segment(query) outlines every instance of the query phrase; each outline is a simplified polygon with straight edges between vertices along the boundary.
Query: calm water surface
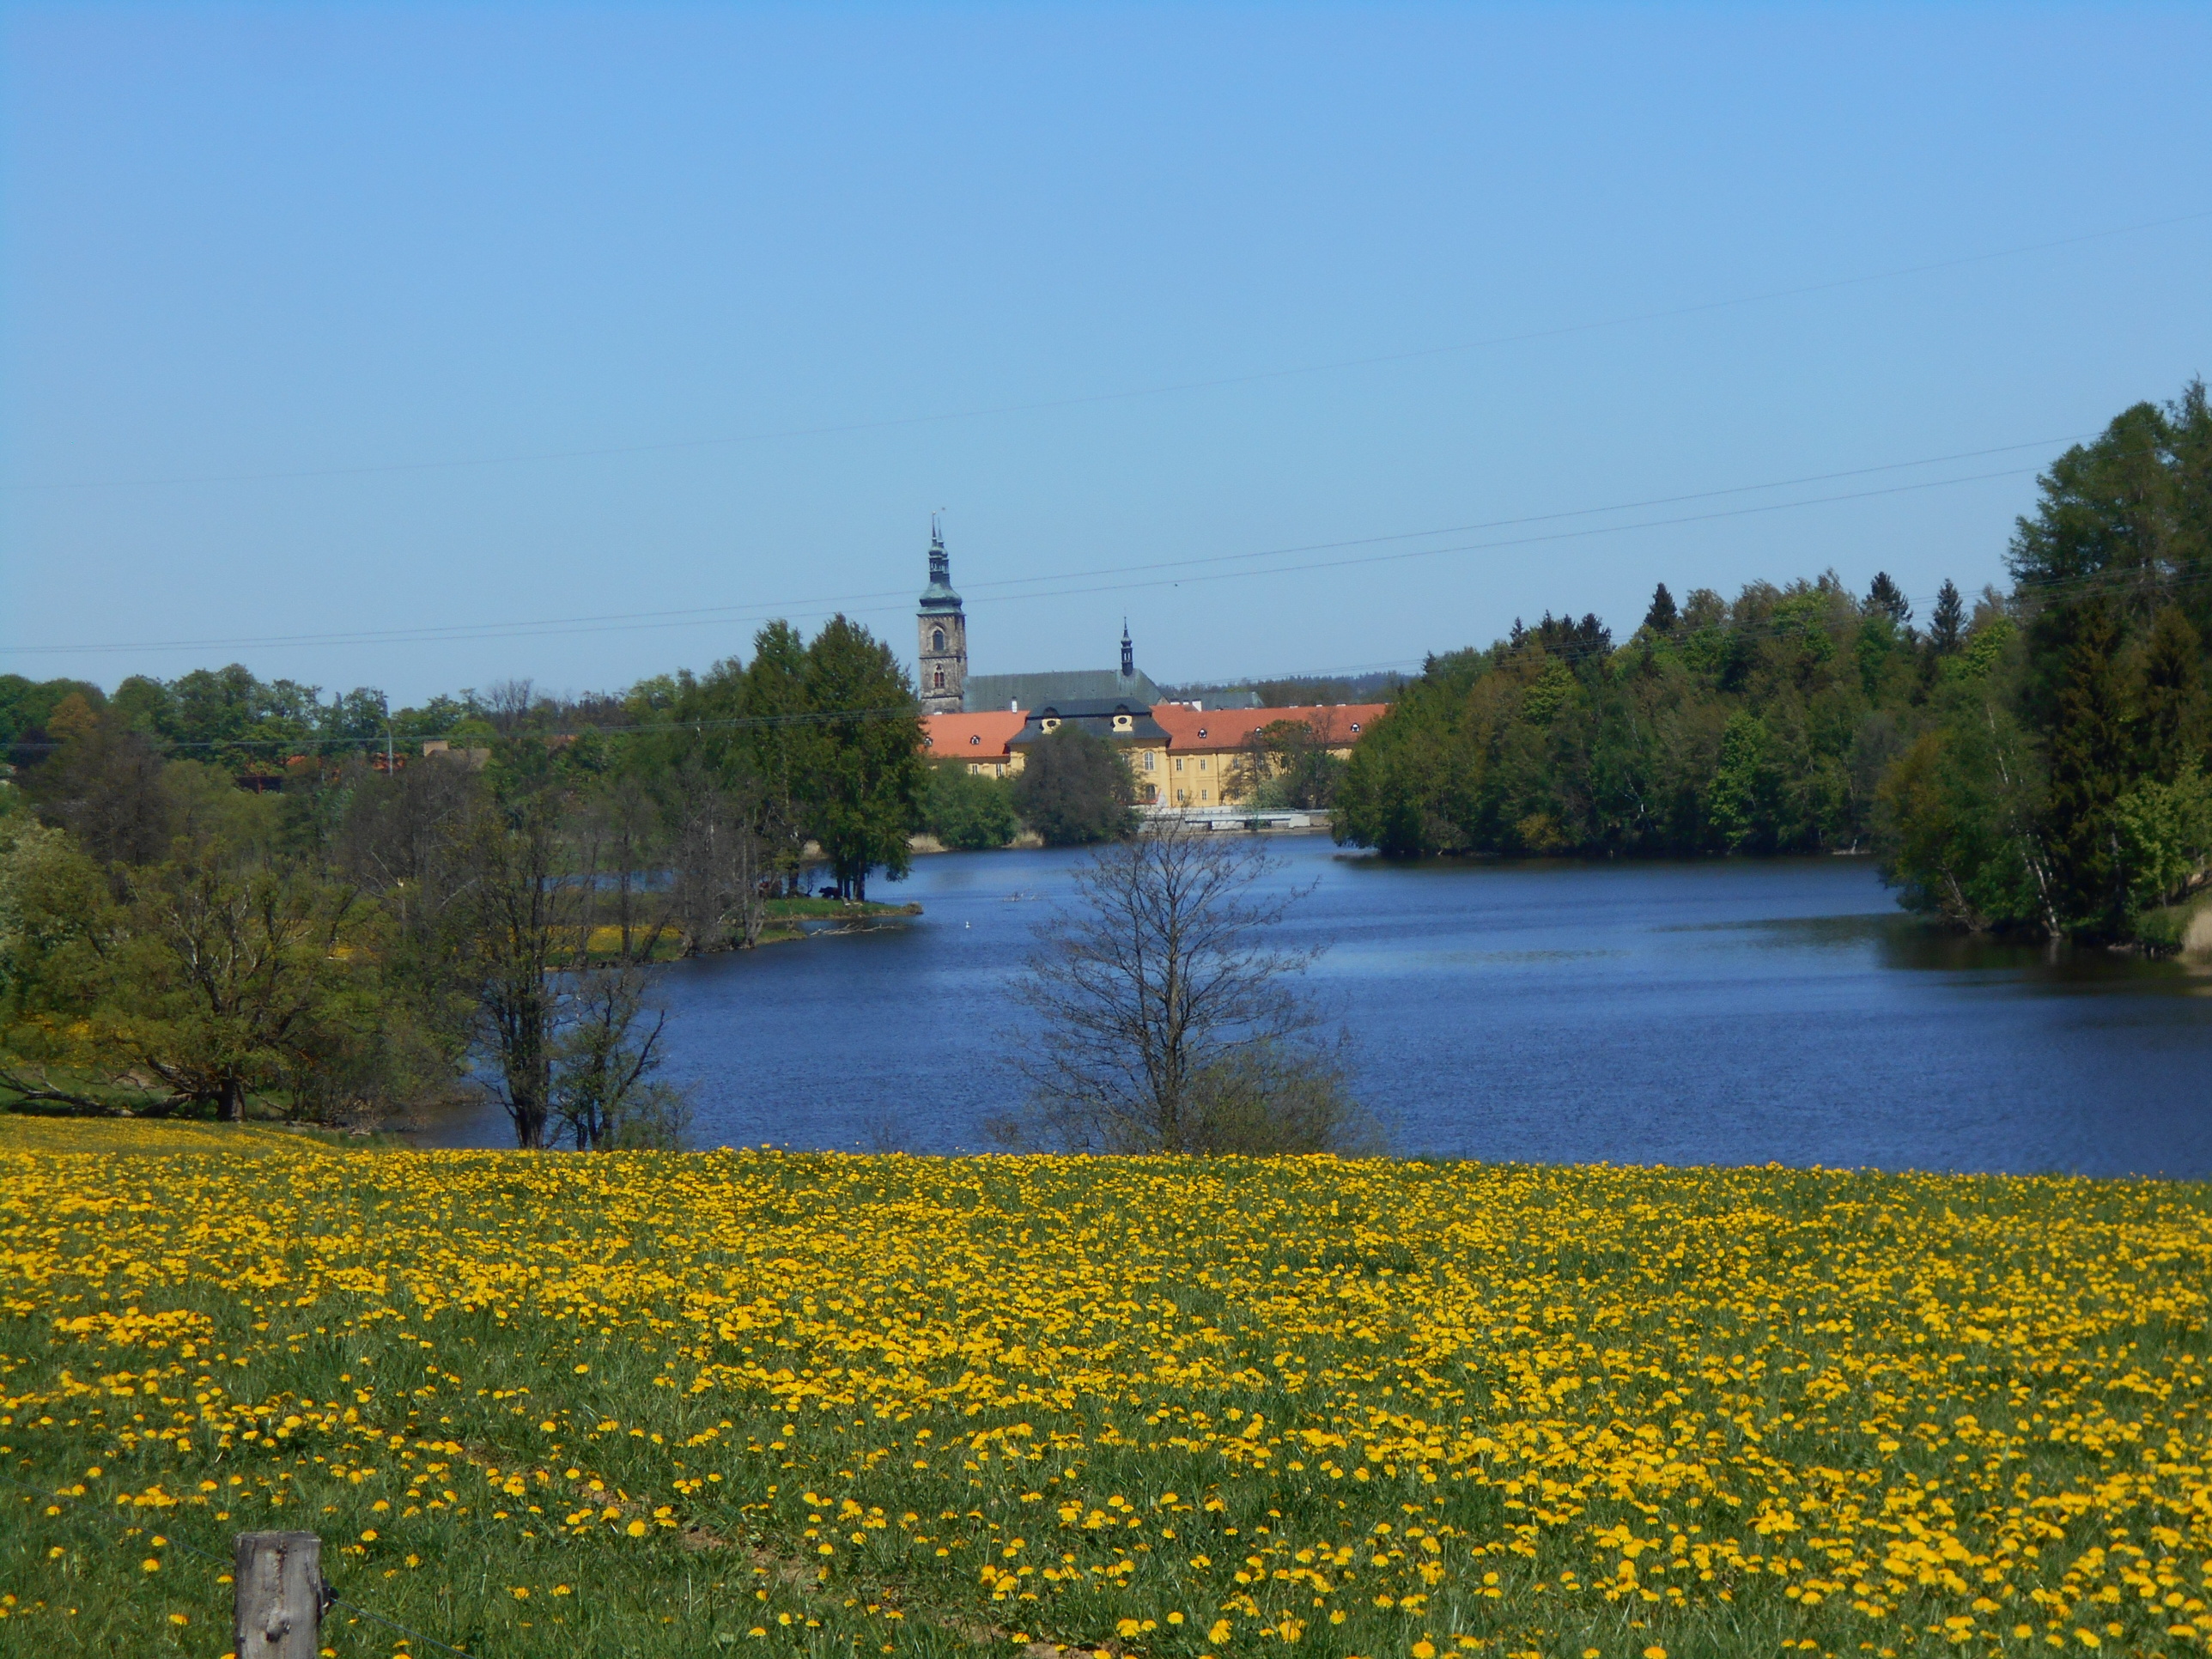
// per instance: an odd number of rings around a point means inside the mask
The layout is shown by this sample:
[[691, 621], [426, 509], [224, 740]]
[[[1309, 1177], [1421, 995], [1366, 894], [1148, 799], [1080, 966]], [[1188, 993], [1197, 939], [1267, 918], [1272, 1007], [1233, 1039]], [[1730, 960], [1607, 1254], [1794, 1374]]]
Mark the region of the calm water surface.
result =
[[[1322, 836], [1273, 839], [1281, 882], [1314, 886], [1281, 930], [1285, 944], [1327, 943], [1310, 981], [1357, 1042], [1359, 1086], [1405, 1152], [1508, 1160], [1808, 1164], [1996, 1171], [2212, 1176], [2212, 978], [2174, 964], [1976, 945], [1937, 935], [1899, 913], [1866, 860], [1401, 867], [1340, 852]], [[671, 1076], [693, 1088], [702, 1143], [950, 1152], [982, 1146], [981, 1122], [1018, 1092], [1000, 1060], [1016, 1017], [1006, 988], [1081, 854], [1009, 853], [933, 856], [880, 896], [920, 900], [927, 915], [897, 929], [791, 944], [659, 969], [670, 1014]], [[495, 1112], [448, 1119], [426, 1138], [442, 1145], [505, 1145], [506, 1121]]]

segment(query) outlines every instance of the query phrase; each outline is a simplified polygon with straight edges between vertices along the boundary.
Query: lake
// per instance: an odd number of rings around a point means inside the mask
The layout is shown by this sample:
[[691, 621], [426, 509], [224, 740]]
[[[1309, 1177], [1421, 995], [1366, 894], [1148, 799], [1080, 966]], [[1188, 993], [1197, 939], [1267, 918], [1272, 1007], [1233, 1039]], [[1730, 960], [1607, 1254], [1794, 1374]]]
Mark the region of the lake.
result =
[[[1278, 882], [1313, 887], [1279, 931], [1285, 945], [1327, 944], [1310, 985], [1355, 1039], [1358, 1092], [1384, 1118], [1399, 1152], [1496, 1160], [1659, 1164], [1781, 1164], [1979, 1171], [2212, 1175], [2212, 975], [2179, 963], [1978, 943], [1944, 935], [1899, 913], [1867, 860], [1395, 866], [1296, 835], [1269, 839]], [[1045, 851], [927, 856], [906, 883], [875, 884], [877, 897], [919, 900], [927, 914], [902, 926], [670, 965], [655, 972], [670, 1013], [671, 1077], [694, 1091], [700, 1144], [948, 1152], [982, 1148], [981, 1121], [1019, 1093], [1001, 1058], [1015, 1013], [1006, 994], [1042, 915], [1063, 896], [1081, 854]], [[496, 1109], [442, 1119], [422, 1139], [435, 1146], [511, 1145]]]

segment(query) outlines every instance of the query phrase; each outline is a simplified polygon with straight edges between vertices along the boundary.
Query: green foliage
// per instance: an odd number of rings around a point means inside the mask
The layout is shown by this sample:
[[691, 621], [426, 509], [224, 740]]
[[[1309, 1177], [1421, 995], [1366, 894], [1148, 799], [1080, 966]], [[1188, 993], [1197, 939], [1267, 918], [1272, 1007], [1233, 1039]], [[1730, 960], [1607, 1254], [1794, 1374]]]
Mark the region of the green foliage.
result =
[[1913, 641], [1881, 616], [1875, 652], [1857, 649], [1867, 617], [1832, 577], [1782, 589], [1754, 583], [1730, 606], [1709, 590], [1694, 590], [1680, 611], [1653, 602], [1663, 628], [1649, 623], [1617, 651], [1592, 617], [1573, 624], [1550, 620], [1488, 648], [1432, 658], [1387, 717], [1363, 738], [1334, 796], [1338, 838], [1397, 855], [1787, 852], [1851, 847], [1870, 833], [1873, 780], [1866, 755], [1894, 746], [1898, 714], [1914, 693]]
[[840, 615], [830, 620], [807, 648], [803, 684], [808, 707], [820, 720], [805, 786], [809, 825], [845, 896], [865, 900], [867, 872], [879, 866], [894, 880], [906, 874], [911, 864], [910, 836], [921, 824], [927, 766], [921, 757], [920, 711], [909, 678], [888, 647]]
[[1907, 901], [1968, 926], [2171, 946], [2172, 905], [2200, 883], [2212, 859], [2212, 816], [2204, 781], [2203, 627], [2212, 563], [2212, 412], [2198, 382], [2166, 409], [2142, 404], [2122, 413], [2094, 442], [2069, 450], [2045, 476], [2037, 513], [2019, 521], [2009, 559], [2016, 584], [2004, 615], [1981, 612], [1955, 653], [1943, 639], [1961, 609], [1954, 592], [1938, 605], [1939, 670], [1923, 737], [1883, 783], [1885, 872], [1903, 886]]
[[1329, 748], [1329, 735], [1304, 720], [1273, 720], [1254, 732], [1238, 761], [1236, 780], [1238, 799], [1254, 807], [1303, 810], [1325, 809], [1330, 805], [1344, 775], [1345, 762]]
[[2185, 895], [2212, 863], [2212, 784], [2192, 758], [2169, 781], [2144, 776], [2112, 804], [2112, 823], [2116, 859], [2124, 887], [2125, 909], [2130, 916], [2163, 905]]
[[1192, 1078], [1190, 1147], [1211, 1155], [1264, 1156], [1316, 1154], [1376, 1155], [1386, 1149], [1381, 1125], [1351, 1092], [1349, 1072], [1343, 1053], [1309, 1042], [1263, 1038], [1229, 1048], [1199, 1069]]
[[1107, 741], [1070, 724], [1060, 726], [1030, 747], [1013, 792], [1019, 815], [1049, 846], [1083, 845], [1111, 840], [1127, 833], [1133, 822], [1134, 785], [1125, 760]]
[[[87, 683], [64, 679], [34, 682], [20, 674], [0, 674], [0, 748], [12, 748], [19, 744], [39, 744], [48, 741], [47, 723], [63, 702], [73, 696], [88, 707], [97, 710], [104, 700], [99, 688]], [[37, 751], [27, 750], [22, 760], [34, 763]]]
[[944, 846], [953, 850], [978, 850], [1003, 848], [1012, 841], [1021, 827], [1010, 781], [971, 772], [965, 763], [955, 760], [935, 763], [931, 768], [924, 811], [924, 829]]
[[2118, 922], [2124, 907], [2121, 872], [2115, 860], [2111, 812], [2115, 799], [2124, 788], [2128, 745], [2118, 672], [2114, 659], [2119, 636], [2112, 609], [2100, 595], [2066, 608], [2041, 632], [2058, 653], [2048, 740], [2048, 779], [2044, 827], [2059, 913], [2095, 931], [2110, 931]]
[[2168, 407], [2139, 404], [2054, 464], [2012, 542], [2013, 594], [1985, 593], [1971, 615], [1955, 584], [1945, 581], [1922, 635], [1903, 591], [1884, 573], [1858, 601], [1832, 575], [1781, 589], [1753, 582], [1731, 604], [1700, 587], [1679, 609], [1662, 586], [1636, 635], [1619, 651], [1595, 637], [1595, 620], [1545, 622], [1487, 648], [1435, 657], [1356, 751], [1335, 800], [1339, 838], [1396, 854], [1797, 853], [1873, 847], [1907, 905], [1967, 927], [2123, 941], [2202, 884], [2212, 864], [2203, 803], [2212, 742], [2203, 657], [2212, 630], [2212, 407], [2200, 382]]
[[1718, 763], [1710, 790], [1709, 814], [1714, 827], [1731, 850], [1739, 849], [1757, 833], [1770, 812], [1766, 730], [1756, 716], [1741, 708], [1730, 715], [1723, 732]]
[[556, 702], [514, 681], [392, 716], [387, 772], [384, 698], [363, 690], [325, 701], [314, 689], [228, 668], [125, 682], [112, 699], [70, 683], [0, 684], [0, 702], [39, 722], [22, 788], [0, 818], [0, 1079], [19, 1094], [100, 1111], [118, 1102], [239, 1115], [270, 1109], [320, 1121], [385, 1115], [452, 1091], [471, 1063], [532, 1147], [559, 1137], [583, 1149], [672, 1144], [683, 1132], [683, 1098], [657, 1081], [658, 1027], [638, 965], [655, 958], [758, 943], [771, 893], [827, 860], [846, 894], [860, 898], [871, 868], [904, 872], [927, 781], [911, 687], [886, 647], [840, 617], [809, 642], [781, 623], [762, 629], [754, 661], [646, 681], [627, 696]]
[[1888, 770], [1881, 784], [1882, 873], [1901, 890], [1905, 905], [1973, 930], [2036, 927], [2051, 917], [2050, 875], [2035, 829], [2042, 783], [2031, 746], [2010, 714], [1993, 702], [1978, 702], [1954, 720], [1922, 735]]

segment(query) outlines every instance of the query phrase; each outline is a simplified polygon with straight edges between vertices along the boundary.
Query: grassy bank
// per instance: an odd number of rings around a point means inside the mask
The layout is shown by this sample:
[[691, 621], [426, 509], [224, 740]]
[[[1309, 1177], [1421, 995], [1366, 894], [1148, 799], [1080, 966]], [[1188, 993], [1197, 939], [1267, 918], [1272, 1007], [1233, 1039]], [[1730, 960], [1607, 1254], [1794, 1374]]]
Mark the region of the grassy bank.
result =
[[[342, 1595], [482, 1655], [895, 1654], [1069, 1645], [1176, 1659], [1299, 1652], [1413, 1659], [1468, 1651], [1579, 1656], [2200, 1650], [2212, 1534], [2207, 1322], [2212, 1212], [2204, 1188], [2154, 1183], [1386, 1164], [402, 1152], [191, 1125], [0, 1121], [0, 1330], [1, 1646], [38, 1652], [222, 1653], [228, 1644], [220, 1558], [234, 1530], [284, 1524], [320, 1532]], [[324, 1632], [341, 1657], [430, 1650], [338, 1612]]]
[[[805, 897], [792, 897], [767, 900], [763, 904], [763, 924], [759, 942], [765, 944], [801, 939], [813, 933], [840, 931], [840, 926], [855, 928], [923, 914], [918, 902], [897, 904]], [[586, 948], [590, 960], [604, 963], [621, 960], [624, 954], [622, 930], [615, 925], [604, 923], [592, 927]], [[675, 927], [664, 927], [652, 941], [648, 959], [659, 962], [677, 960], [680, 954], [680, 934]]]

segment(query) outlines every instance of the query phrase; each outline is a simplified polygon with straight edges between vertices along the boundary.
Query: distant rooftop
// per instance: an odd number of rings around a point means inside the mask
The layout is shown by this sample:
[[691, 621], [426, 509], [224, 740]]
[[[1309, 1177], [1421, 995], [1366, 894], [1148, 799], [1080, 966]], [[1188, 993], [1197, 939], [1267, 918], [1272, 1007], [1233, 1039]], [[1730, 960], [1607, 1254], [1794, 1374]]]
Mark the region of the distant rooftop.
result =
[[966, 679], [962, 708], [968, 714], [1018, 708], [1028, 712], [1048, 703], [1086, 703], [1125, 701], [1146, 707], [1164, 699], [1159, 687], [1139, 669], [1125, 677], [1110, 669], [1028, 674], [971, 675]]

